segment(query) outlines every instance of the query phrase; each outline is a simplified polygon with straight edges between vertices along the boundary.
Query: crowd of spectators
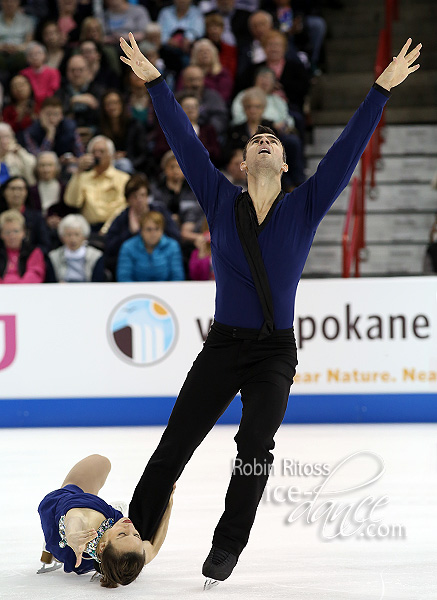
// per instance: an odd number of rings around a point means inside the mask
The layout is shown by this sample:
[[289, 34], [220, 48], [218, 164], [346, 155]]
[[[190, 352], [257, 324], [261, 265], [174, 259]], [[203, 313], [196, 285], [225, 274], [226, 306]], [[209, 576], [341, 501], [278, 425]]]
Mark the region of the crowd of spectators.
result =
[[312, 78], [319, 74], [326, 23], [318, 11], [321, 4], [336, 5], [337, 0], [139, 0], [0, 0], [0, 239], [0, 283], [12, 283], [213, 279], [210, 237], [206, 220], [159, 126], [145, 84], [120, 62], [119, 38], [133, 32], [143, 53], [160, 70], [208, 151], [212, 161], [235, 185], [247, 186], [240, 166], [244, 144], [261, 123], [274, 129], [286, 150], [289, 171], [281, 181], [286, 192], [305, 181], [305, 105]]

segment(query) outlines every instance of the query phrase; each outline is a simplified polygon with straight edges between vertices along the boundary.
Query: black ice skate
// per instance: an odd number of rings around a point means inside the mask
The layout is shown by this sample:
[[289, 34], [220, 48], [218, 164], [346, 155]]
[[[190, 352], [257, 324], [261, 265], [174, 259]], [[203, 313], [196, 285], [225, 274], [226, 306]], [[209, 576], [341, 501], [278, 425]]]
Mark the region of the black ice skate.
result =
[[237, 556], [234, 555], [213, 545], [210, 552], [203, 565], [202, 573], [207, 579], [204, 585], [204, 590], [207, 590], [228, 578], [231, 574], [238, 560]]

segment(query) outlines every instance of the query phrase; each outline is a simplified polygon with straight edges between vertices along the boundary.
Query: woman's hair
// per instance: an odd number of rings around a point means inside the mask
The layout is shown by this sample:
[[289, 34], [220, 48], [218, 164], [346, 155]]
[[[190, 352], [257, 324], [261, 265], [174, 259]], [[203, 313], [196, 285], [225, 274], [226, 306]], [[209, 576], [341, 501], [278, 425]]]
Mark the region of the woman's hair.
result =
[[100, 105], [100, 129], [103, 134], [109, 138], [113, 137], [113, 130], [109, 119], [105, 109], [105, 101], [108, 96], [115, 94], [119, 99], [121, 103], [122, 107], [122, 112], [118, 118], [120, 129], [124, 132], [126, 131], [130, 120], [130, 118], [127, 106], [121, 94], [118, 90], [114, 89], [110, 89], [105, 92], [101, 98]]
[[217, 25], [223, 27], [224, 27], [224, 20], [221, 14], [217, 13], [211, 13], [206, 15], [204, 20], [205, 22], [205, 26], [206, 28], [211, 25]]
[[101, 31], [102, 38], [103, 36], [104, 31], [103, 26], [99, 19], [98, 18], [93, 16], [89, 16], [84, 19], [81, 25], [80, 29], [80, 33], [79, 42], [89, 39], [88, 37], [87, 28], [91, 25], [98, 25]]
[[146, 175], [142, 173], [138, 173], [130, 177], [125, 186], [124, 192], [126, 200], [128, 201], [130, 196], [135, 193], [143, 187], [147, 188], [148, 193], [150, 188], [149, 181]]
[[190, 66], [191, 65], [199, 66], [197, 60], [197, 54], [199, 50], [202, 46], [208, 46], [212, 52], [213, 58], [213, 63], [211, 69], [212, 74], [217, 74], [221, 72], [223, 68], [219, 57], [219, 53], [217, 48], [213, 42], [207, 38], [203, 38], [194, 42], [191, 52]]
[[140, 219], [140, 227], [143, 228], [144, 224], [149, 221], [153, 222], [156, 226], [157, 225], [163, 232], [165, 228], [165, 219], [163, 215], [159, 212], [155, 211], [151, 211], [146, 214]]
[[60, 222], [58, 226], [58, 234], [61, 239], [64, 234], [66, 229], [79, 229], [85, 238], [86, 240], [89, 236], [91, 231], [90, 225], [82, 215], [78, 214], [70, 214], [63, 218]]
[[265, 92], [261, 89], [257, 87], [251, 87], [246, 90], [242, 96], [241, 101], [244, 108], [251, 100], [256, 100], [262, 103], [265, 107], [267, 103], [267, 98]]
[[0, 214], [0, 231], [6, 223], [18, 223], [24, 230], [25, 226], [25, 219], [23, 215], [19, 211], [15, 209], [9, 209]]
[[100, 582], [101, 586], [108, 588], [116, 588], [118, 584], [127, 585], [134, 581], [139, 575], [145, 564], [145, 550], [142, 554], [135, 552], [127, 552], [123, 554], [118, 553], [110, 542], [109, 542], [103, 551], [101, 557], [100, 570], [102, 577]]
[[[24, 203], [25, 207], [29, 202], [29, 186], [26, 180], [23, 176], [17, 175], [9, 178], [1, 185], [0, 190], [0, 212], [8, 208], [8, 205], [5, 198], [4, 193], [5, 191], [13, 181], [20, 180], [25, 184], [26, 190], [26, 198]], [[3, 125], [1, 122], [0, 126]]]

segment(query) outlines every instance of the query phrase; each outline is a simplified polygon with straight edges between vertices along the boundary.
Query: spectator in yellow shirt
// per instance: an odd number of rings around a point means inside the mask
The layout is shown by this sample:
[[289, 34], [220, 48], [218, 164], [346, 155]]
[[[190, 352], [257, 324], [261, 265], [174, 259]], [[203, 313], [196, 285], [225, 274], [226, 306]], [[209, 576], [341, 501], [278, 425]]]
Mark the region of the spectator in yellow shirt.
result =
[[93, 138], [88, 145], [87, 152], [78, 159], [78, 171], [71, 178], [66, 188], [64, 200], [68, 206], [79, 208], [82, 214], [90, 224], [93, 232], [98, 232], [104, 236], [115, 217], [127, 207], [124, 191], [125, 186], [130, 177], [130, 175], [115, 168], [112, 163], [115, 150], [113, 142], [107, 137], [99, 135]]

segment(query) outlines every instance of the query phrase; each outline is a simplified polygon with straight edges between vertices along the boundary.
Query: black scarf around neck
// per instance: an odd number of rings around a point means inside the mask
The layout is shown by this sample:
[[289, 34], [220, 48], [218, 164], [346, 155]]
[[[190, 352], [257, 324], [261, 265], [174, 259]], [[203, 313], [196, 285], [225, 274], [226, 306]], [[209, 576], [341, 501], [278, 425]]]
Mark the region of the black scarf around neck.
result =
[[261, 340], [269, 336], [275, 328], [274, 323], [274, 314], [273, 301], [269, 282], [258, 241], [258, 234], [266, 220], [270, 218], [273, 207], [285, 196], [284, 192], [280, 192], [261, 225], [258, 225], [256, 213], [248, 191], [240, 193], [236, 199], [235, 206], [236, 227], [243, 250], [249, 265], [254, 282], [257, 294], [261, 304], [264, 318], [264, 323], [259, 333], [258, 339]]

